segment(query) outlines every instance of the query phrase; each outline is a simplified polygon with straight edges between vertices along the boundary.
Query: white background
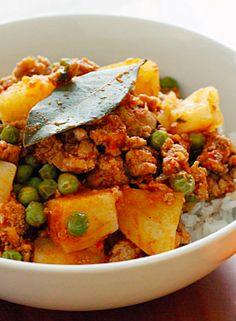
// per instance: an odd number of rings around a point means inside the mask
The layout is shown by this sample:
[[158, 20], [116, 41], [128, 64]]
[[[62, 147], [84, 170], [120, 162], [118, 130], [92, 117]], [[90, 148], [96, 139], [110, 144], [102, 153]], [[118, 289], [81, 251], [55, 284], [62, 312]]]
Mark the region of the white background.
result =
[[153, 19], [160, 21], [185, 27], [209, 36], [236, 49], [236, 0], [0, 0], [0, 22], [20, 18], [53, 13], [95, 13], [116, 14], [134, 16]]

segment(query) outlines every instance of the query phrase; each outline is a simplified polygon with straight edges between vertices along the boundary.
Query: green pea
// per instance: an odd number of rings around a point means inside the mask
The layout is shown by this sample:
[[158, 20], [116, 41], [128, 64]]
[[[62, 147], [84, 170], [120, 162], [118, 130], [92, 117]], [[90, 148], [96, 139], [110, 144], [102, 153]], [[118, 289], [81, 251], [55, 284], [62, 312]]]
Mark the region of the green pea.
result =
[[13, 185], [13, 189], [14, 193], [18, 194], [21, 189], [24, 185], [19, 183], [17, 183]]
[[177, 176], [174, 180], [171, 181], [171, 184], [175, 191], [185, 193], [183, 194], [188, 194], [193, 192], [195, 187], [195, 182], [193, 176], [189, 174], [185, 175], [181, 175]]
[[42, 179], [38, 177], [31, 177], [27, 183], [27, 185], [33, 187], [38, 190], [39, 185], [42, 181]]
[[12, 250], [7, 250], [2, 253], [2, 258], [14, 260], [20, 261], [22, 260], [22, 256], [19, 252]]
[[197, 203], [199, 201], [197, 197], [194, 195], [186, 195], [185, 198], [186, 202], [191, 203]]
[[52, 68], [50, 69], [52, 69], [58, 66], [58, 62], [53, 62], [55, 63], [52, 63], [50, 67]]
[[24, 188], [23, 186], [19, 192], [18, 197], [19, 202], [26, 206], [32, 201], [39, 201], [39, 195], [36, 189], [32, 187], [28, 186], [25, 186]]
[[51, 179], [45, 179], [39, 184], [38, 189], [41, 196], [46, 200], [56, 192], [57, 186], [57, 182], [55, 180]]
[[16, 181], [19, 183], [25, 183], [31, 176], [33, 172], [33, 170], [32, 166], [24, 164], [23, 165], [19, 165], [17, 169], [16, 176]]
[[190, 140], [193, 148], [199, 148], [203, 147], [204, 143], [205, 145], [205, 140], [206, 140], [204, 135], [201, 133], [191, 133], [190, 136]]
[[160, 79], [160, 84], [161, 88], [171, 89], [176, 88], [180, 87], [179, 86], [177, 81], [173, 78], [169, 76], [167, 76], [165, 77]]
[[150, 142], [152, 146], [153, 147], [157, 150], [160, 150], [162, 146], [168, 137], [169, 137], [167, 132], [166, 132], [162, 130], [157, 130], [151, 135]]
[[39, 170], [40, 164], [33, 155], [27, 155], [24, 160], [25, 164], [32, 166], [32, 168], [37, 170], [38, 168]]
[[44, 213], [44, 211], [43, 204], [39, 202], [33, 201], [31, 202], [30, 202], [25, 211], [25, 219], [28, 225], [35, 227], [39, 227], [45, 223], [46, 221], [46, 216]]
[[65, 195], [74, 193], [78, 191], [79, 185], [79, 181], [75, 175], [67, 173], [63, 173], [65, 174], [61, 174], [58, 179], [58, 188], [61, 193]]
[[39, 171], [39, 173], [42, 179], [53, 179], [57, 178], [58, 171], [57, 170], [53, 165], [49, 164], [45, 164]]
[[62, 58], [60, 61], [60, 65], [68, 69], [70, 66], [72, 62], [72, 60], [68, 58]]
[[89, 226], [89, 223], [87, 215], [83, 213], [78, 212], [74, 212], [69, 218], [68, 220], [67, 227], [69, 234], [73, 235], [74, 236], [79, 236], [85, 234]]
[[0, 138], [8, 143], [12, 144], [16, 144], [18, 142], [19, 138], [19, 130], [15, 127], [11, 125], [8, 125], [4, 127], [1, 132]]

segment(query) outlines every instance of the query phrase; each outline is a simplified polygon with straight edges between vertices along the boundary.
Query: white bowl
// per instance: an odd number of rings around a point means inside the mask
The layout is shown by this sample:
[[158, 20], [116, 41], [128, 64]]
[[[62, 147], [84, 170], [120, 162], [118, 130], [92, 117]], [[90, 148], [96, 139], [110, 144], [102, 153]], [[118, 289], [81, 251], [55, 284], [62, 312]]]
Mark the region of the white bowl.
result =
[[[158, 62], [162, 75], [172, 75], [177, 78], [184, 87], [186, 94], [206, 85], [213, 85], [218, 88], [221, 96], [221, 106], [224, 113], [227, 131], [235, 131], [235, 112], [236, 92], [235, 88], [236, 78], [236, 53], [222, 45], [202, 36], [176, 27], [155, 22], [132, 18], [111, 16], [76, 15], [37, 18], [13, 22], [0, 25], [0, 75], [7, 75], [15, 64], [23, 57], [29, 55], [44, 55], [53, 61], [63, 57], [80, 57], [85, 56], [101, 64], [105, 64], [129, 57], [148, 57]], [[165, 295], [184, 287], [201, 278], [213, 270], [221, 263], [236, 252], [236, 221], [219, 231], [201, 240], [181, 248], [165, 253], [130, 261], [106, 264], [78, 266], [54, 265], [48, 265], [20, 262], [0, 259], [1, 298], [12, 302], [40, 308], [64, 310], [89, 310], [115, 308], [143, 302]]]

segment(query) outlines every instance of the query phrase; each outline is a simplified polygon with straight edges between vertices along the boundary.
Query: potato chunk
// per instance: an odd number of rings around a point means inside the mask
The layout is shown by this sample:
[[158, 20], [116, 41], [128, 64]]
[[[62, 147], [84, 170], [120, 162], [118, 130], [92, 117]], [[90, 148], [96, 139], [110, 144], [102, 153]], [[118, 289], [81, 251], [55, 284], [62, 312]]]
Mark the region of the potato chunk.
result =
[[126, 237], [130, 240], [146, 253], [151, 255], [167, 251], [175, 248], [175, 238], [183, 203], [184, 198], [182, 193], [172, 193], [168, 195], [164, 192], [160, 191], [154, 192], [150, 192], [145, 190], [133, 189], [128, 187], [123, 189], [123, 194], [117, 202], [118, 218], [120, 229]]
[[101, 263], [105, 262], [105, 257], [104, 252], [102, 247], [94, 246], [81, 251], [71, 253], [67, 253], [63, 251], [63, 250], [60, 246], [55, 244], [50, 238], [37, 238], [34, 243], [34, 247], [33, 262], [37, 263], [56, 264], [90, 264]]
[[[60, 244], [64, 251], [68, 253], [81, 250], [95, 245], [99, 241], [106, 237], [109, 234], [115, 232], [118, 228], [117, 216], [115, 204], [116, 198], [112, 190], [101, 190], [97, 191], [91, 191], [83, 192], [78, 194], [60, 197], [49, 201], [47, 205], [49, 232], [51, 237], [56, 244]], [[86, 214], [88, 219], [88, 229], [82, 236], [74, 236], [69, 233], [67, 227], [68, 219], [74, 212], [78, 212]]]
[[202, 88], [196, 91], [184, 100], [179, 100], [175, 98], [173, 93], [170, 93], [164, 101], [162, 110], [158, 116], [158, 121], [168, 130], [174, 128], [177, 133], [184, 133], [196, 131], [203, 131], [207, 130], [211, 131], [223, 124], [224, 119], [221, 111], [219, 105], [219, 95], [217, 90], [213, 87], [205, 87], [207, 88]]
[[51, 94], [55, 87], [52, 83], [48, 78], [48, 76], [44, 76], [34, 75], [36, 76], [28, 77], [26, 76], [22, 78], [22, 80], [11, 86], [0, 94], [0, 118], [2, 121], [9, 122], [20, 120], [25, 120], [27, 117], [29, 112], [34, 105], [44, 98]]
[[15, 176], [16, 170], [16, 166], [13, 164], [8, 162], [2, 161], [0, 161], [0, 203], [2, 203], [6, 202], [10, 195], [11, 189], [12, 191], [13, 181]]
[[[159, 92], [160, 88], [159, 75], [159, 69], [157, 65], [157, 64], [150, 60], [147, 60], [145, 64], [144, 64], [140, 67], [138, 77], [135, 85], [135, 89], [134, 90], [137, 95], [141, 94], [145, 94], [151, 96], [157, 96]], [[143, 59], [139, 58], [130, 58], [120, 62], [101, 67], [101, 69], [117, 68], [122, 66], [134, 64], [139, 62]]]

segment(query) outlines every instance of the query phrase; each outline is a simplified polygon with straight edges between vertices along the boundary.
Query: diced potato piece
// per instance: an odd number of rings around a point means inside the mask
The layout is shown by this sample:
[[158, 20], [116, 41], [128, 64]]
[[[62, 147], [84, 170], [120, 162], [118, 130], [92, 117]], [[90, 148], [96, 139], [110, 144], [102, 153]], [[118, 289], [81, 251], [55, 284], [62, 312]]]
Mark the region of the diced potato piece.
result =
[[178, 100], [173, 97], [173, 93], [164, 101], [163, 108], [158, 117], [158, 121], [164, 126], [168, 129], [174, 128], [177, 133], [184, 133], [196, 131], [211, 131], [223, 124], [224, 121], [222, 113], [219, 106], [219, 95], [217, 90], [213, 87], [206, 87], [198, 90], [184, 100]]
[[[157, 65], [157, 64], [150, 60], [147, 60], [145, 64], [144, 64], [140, 67], [138, 77], [135, 85], [135, 89], [134, 90], [136, 94], [145, 94], [151, 96], [157, 96], [159, 92], [160, 88], [159, 73], [159, 69]], [[140, 62], [143, 59], [139, 58], [130, 58], [121, 62], [120, 62], [105, 66], [101, 67], [101, 69], [117, 68], [122, 66], [129, 65]]]
[[11, 163], [3, 161], [0, 161], [0, 203], [2, 203], [6, 202], [9, 196], [12, 189], [14, 177], [15, 177], [16, 169], [17, 169], [15, 165]]
[[105, 262], [105, 257], [104, 252], [102, 247], [94, 246], [81, 251], [71, 253], [67, 253], [63, 251], [63, 250], [60, 246], [55, 244], [50, 238], [37, 238], [34, 243], [34, 247], [33, 262], [39, 263], [54, 264], [92, 264], [101, 263]]
[[180, 101], [177, 97], [175, 93], [172, 91], [170, 91], [165, 97], [162, 101], [161, 105], [161, 109], [157, 116], [157, 118], [161, 125], [168, 130], [171, 130], [171, 127], [173, 127], [174, 119], [173, 121], [172, 111], [177, 109], [177, 107]]
[[124, 235], [145, 252], [149, 255], [151, 255], [167, 251], [175, 248], [175, 242], [176, 230], [178, 225], [183, 204], [184, 198], [182, 193], [173, 193], [173, 199], [170, 203], [166, 201], [166, 193], [161, 191], [151, 192], [143, 190], [128, 188], [124, 188], [122, 197], [118, 200], [117, 205], [119, 226]]
[[160, 90], [159, 70], [157, 64], [150, 60], [146, 60], [148, 61], [143, 65], [140, 68], [137, 81], [135, 85], [135, 93], [138, 94], [145, 94], [151, 96], [157, 96]]
[[[48, 222], [51, 237], [55, 243], [60, 244], [64, 251], [68, 253], [81, 250], [95, 245], [99, 241], [106, 237], [109, 234], [115, 232], [118, 228], [117, 216], [115, 204], [116, 198], [112, 190], [101, 190], [97, 191], [89, 191], [73, 195], [60, 197], [49, 201], [47, 207], [49, 213]], [[88, 218], [89, 226], [85, 234], [81, 236], [73, 236], [68, 233], [67, 226], [68, 218], [76, 211], [86, 214]]]
[[51, 81], [49, 80], [48, 76], [36, 75], [30, 77], [25, 76], [18, 83], [14, 84], [0, 94], [0, 118], [2, 121], [9, 122], [19, 120], [25, 120], [27, 117], [29, 112], [34, 105], [46, 97], [51, 94], [55, 87]]

